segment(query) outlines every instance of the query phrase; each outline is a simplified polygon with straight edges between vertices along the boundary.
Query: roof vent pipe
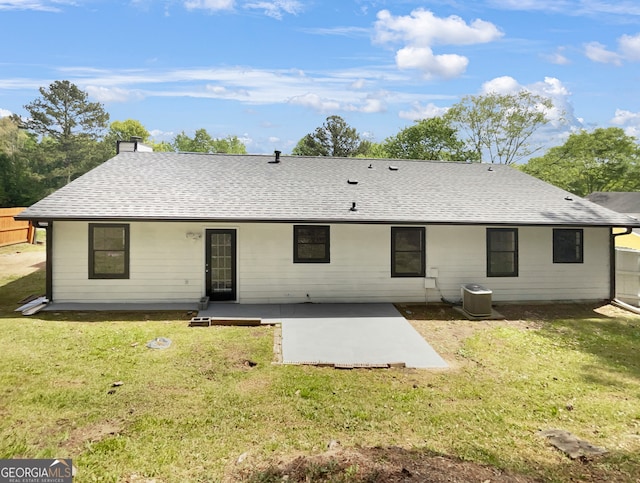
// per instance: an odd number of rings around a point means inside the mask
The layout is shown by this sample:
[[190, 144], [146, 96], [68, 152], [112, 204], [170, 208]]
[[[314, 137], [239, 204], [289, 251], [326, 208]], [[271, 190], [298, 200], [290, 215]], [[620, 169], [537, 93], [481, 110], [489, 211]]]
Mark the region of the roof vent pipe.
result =
[[281, 151], [277, 150], [274, 151], [275, 157], [275, 163], [279, 163], [280, 161], [280, 157]]
[[356, 206], [356, 202], [352, 202], [352, 207], [351, 205], [350, 211], [354, 212], [357, 211], [358, 211]]

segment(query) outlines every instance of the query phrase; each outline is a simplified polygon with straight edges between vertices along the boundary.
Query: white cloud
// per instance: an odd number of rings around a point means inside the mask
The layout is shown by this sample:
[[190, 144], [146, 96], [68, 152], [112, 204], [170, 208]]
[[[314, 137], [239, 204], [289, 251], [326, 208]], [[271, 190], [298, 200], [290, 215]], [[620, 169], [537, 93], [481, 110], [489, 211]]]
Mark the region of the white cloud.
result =
[[377, 113], [386, 111], [386, 106], [385, 102], [381, 99], [375, 98], [368, 98], [361, 107], [354, 109], [359, 112], [368, 113]]
[[48, 12], [61, 12], [59, 5], [70, 4], [74, 4], [71, 1], [55, 0], [0, 0], [0, 11], [5, 10], [30, 10]]
[[114, 87], [109, 87], [88, 85], [84, 88], [88, 94], [99, 102], [109, 103], [110, 102], [125, 102], [142, 99], [145, 96], [139, 91], [137, 91]]
[[640, 125], [640, 112], [636, 113], [626, 110], [616, 109], [614, 118], [611, 121], [612, 124], [621, 125], [632, 123], [636, 123]]
[[375, 24], [376, 40], [381, 43], [396, 42], [403, 42], [418, 46], [447, 45], [469, 45], [494, 41], [504, 35], [494, 24], [478, 19], [474, 20], [471, 24], [467, 24], [463, 19], [457, 16], [450, 16], [446, 18], [438, 18], [430, 11], [419, 8], [411, 12], [410, 16], [394, 16], [387, 10], [380, 11], [377, 15], [378, 19]]
[[0, 108], [0, 118], [5, 117], [11, 116], [13, 114], [11, 111], [4, 109]]
[[376, 113], [386, 111], [386, 104], [384, 101], [385, 93], [381, 93], [369, 96], [364, 99], [343, 99], [342, 101], [334, 98], [324, 97], [314, 93], [304, 93], [306, 94], [291, 97], [287, 100], [291, 104], [307, 107], [320, 112], [329, 112], [334, 113], [337, 111], [360, 112], [365, 113]]
[[268, 136], [268, 142], [271, 143], [276, 144], [274, 143], [278, 143], [282, 140], [278, 137], [274, 136], [270, 136], [269, 138]]
[[227, 98], [238, 99], [251, 97], [248, 91], [243, 89], [227, 89], [226, 87], [217, 85], [209, 85], [209, 84], [205, 86], [206, 91], [214, 95], [211, 97], [222, 98]]
[[598, 42], [591, 42], [585, 45], [585, 54], [591, 61], [602, 63], [609, 63], [618, 66], [622, 65], [623, 61], [636, 62], [640, 62], [640, 33], [633, 35], [629, 35], [625, 34], [618, 38], [618, 51], [616, 52], [607, 49], [606, 46]]
[[555, 52], [548, 54], [542, 55], [542, 58], [553, 64], [560, 65], [567, 65], [571, 63], [571, 62], [564, 54], [565, 47], [559, 47]]
[[308, 93], [306, 94], [292, 97], [288, 100], [292, 104], [308, 107], [321, 112], [327, 112], [336, 111], [341, 109], [340, 103], [333, 99], [322, 98], [316, 94]]
[[254, 9], [263, 10], [266, 15], [276, 19], [280, 19], [283, 17], [283, 13], [294, 15], [296, 15], [302, 11], [303, 6], [298, 0], [273, 0], [271, 1], [261, 1], [246, 3], [244, 6], [245, 9]]
[[640, 61], [640, 33], [633, 36], [629, 35], [625, 35], [621, 36], [618, 40], [619, 44], [619, 49], [622, 56], [626, 59], [630, 61]]
[[401, 110], [398, 117], [414, 121], [418, 120], [425, 119], [442, 116], [447, 112], [448, 108], [446, 107], [439, 107], [432, 103], [428, 103], [427, 105], [422, 105], [416, 102], [412, 104], [412, 109], [408, 111]]
[[234, 5], [234, 0], [185, 0], [184, 5], [187, 10], [194, 10], [199, 9], [213, 11], [229, 10], [233, 9]]
[[339, 26], [337, 27], [324, 27], [304, 28], [300, 28], [300, 31], [311, 34], [318, 35], [329, 35], [349, 37], [359, 37], [368, 36], [370, 33], [370, 29], [360, 27], [350, 26]]
[[616, 109], [614, 117], [610, 121], [612, 124], [620, 126], [624, 128], [626, 134], [640, 139], [640, 112], [633, 112], [626, 110]]
[[522, 90], [523, 87], [512, 77], [508, 76], [502, 76], [493, 79], [484, 83], [481, 88], [481, 93], [484, 94], [490, 93], [505, 94], [512, 94]]
[[585, 44], [585, 55], [591, 60], [595, 62], [602, 63], [607, 63], [612, 64], [618, 66], [622, 65], [622, 60], [621, 56], [617, 53], [606, 49], [606, 46], [598, 42], [592, 42]]
[[430, 11], [421, 9], [413, 10], [409, 16], [394, 16], [387, 10], [378, 11], [373, 42], [381, 44], [399, 43], [405, 45], [396, 51], [396, 65], [401, 69], [418, 69], [428, 78], [435, 77], [450, 78], [459, 76], [465, 71], [469, 61], [466, 57], [456, 54], [434, 54], [432, 47], [439, 45], [469, 45], [494, 41], [500, 38], [503, 34], [494, 24], [478, 19], [468, 24], [461, 18], [457, 16], [451, 16], [444, 18], [437, 17]]
[[640, 8], [636, 0], [619, 0], [615, 1], [597, 0], [488, 0], [487, 3], [491, 6], [510, 10], [533, 11], [555, 12], [573, 16], [591, 16], [614, 15], [620, 15], [626, 17], [636, 15], [640, 15]]
[[416, 69], [421, 70], [426, 78], [438, 77], [448, 79], [457, 77], [464, 73], [468, 64], [468, 58], [455, 54], [448, 54], [434, 55], [432, 50], [427, 47], [406, 47], [397, 51], [396, 56], [396, 65], [401, 69]]
[[[411, 78], [390, 66], [382, 68], [352, 68], [330, 71], [310, 71], [306, 74], [298, 69], [256, 69], [248, 67], [220, 67], [167, 70], [155, 68], [146, 68], [111, 70], [77, 66], [56, 69], [52, 78], [63, 77], [69, 79], [90, 94], [92, 100], [111, 104], [133, 102], [144, 99], [165, 98], [225, 99], [237, 102], [248, 108], [255, 105], [293, 105], [324, 113], [353, 112], [374, 113], [403, 108], [412, 104], [436, 101], [452, 101], [456, 96], [401, 90], [386, 90], [385, 86], [391, 84], [404, 85]], [[45, 83], [40, 79], [14, 78], [0, 78], [0, 90], [20, 90], [27, 86], [35, 90]]]

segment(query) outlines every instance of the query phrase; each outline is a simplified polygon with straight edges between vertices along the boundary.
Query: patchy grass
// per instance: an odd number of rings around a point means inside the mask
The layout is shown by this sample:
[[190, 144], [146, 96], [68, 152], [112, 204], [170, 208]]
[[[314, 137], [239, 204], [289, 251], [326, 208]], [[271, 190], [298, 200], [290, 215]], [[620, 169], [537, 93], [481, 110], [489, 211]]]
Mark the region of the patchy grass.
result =
[[[455, 367], [445, 371], [403, 370], [355, 370], [273, 365], [273, 329], [269, 327], [230, 327], [188, 328], [185, 313], [125, 314], [42, 313], [28, 318], [12, 313], [16, 301], [43, 288], [42, 272], [0, 283], [0, 345], [3, 349], [0, 370], [0, 458], [72, 457], [78, 469], [77, 482], [98, 481], [281, 481], [286, 474], [293, 481], [425, 481], [428, 467], [433, 482], [437, 471], [448, 471], [464, 481], [525, 481], [526, 477], [549, 481], [637, 481], [640, 477], [640, 357], [637, 348], [640, 337], [640, 318], [623, 312], [599, 313], [588, 307], [568, 307], [565, 312], [541, 317], [539, 309], [505, 308], [506, 322], [474, 323], [455, 320], [448, 309], [436, 309], [413, 323]], [[571, 461], [535, 434], [539, 429], [562, 428], [609, 450], [609, 455], [589, 461]], [[160, 336], [172, 339], [171, 348], [155, 351], [145, 347], [147, 341]], [[341, 442], [327, 454], [326, 450], [330, 440]]]

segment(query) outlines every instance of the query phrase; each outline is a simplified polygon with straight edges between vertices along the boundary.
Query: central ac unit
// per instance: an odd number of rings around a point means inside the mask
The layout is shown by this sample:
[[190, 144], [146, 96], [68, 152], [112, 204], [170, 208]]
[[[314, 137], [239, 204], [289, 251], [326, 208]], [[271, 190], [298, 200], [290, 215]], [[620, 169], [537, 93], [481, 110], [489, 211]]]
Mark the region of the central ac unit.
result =
[[469, 315], [476, 317], [489, 317], [492, 313], [492, 291], [487, 289], [480, 285], [472, 283], [461, 285], [461, 290], [463, 309]]

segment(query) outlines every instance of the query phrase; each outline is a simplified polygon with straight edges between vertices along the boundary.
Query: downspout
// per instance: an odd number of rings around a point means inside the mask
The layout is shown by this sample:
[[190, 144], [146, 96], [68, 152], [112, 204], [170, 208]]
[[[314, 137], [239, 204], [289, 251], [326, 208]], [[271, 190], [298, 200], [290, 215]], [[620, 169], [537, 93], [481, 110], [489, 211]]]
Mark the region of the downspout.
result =
[[45, 227], [46, 235], [46, 263], [45, 268], [46, 284], [45, 295], [49, 302], [49, 303], [53, 302], [53, 272], [52, 274], [53, 267], [53, 262], [52, 264], [53, 256], [53, 221], [49, 221]]
[[616, 237], [621, 236], [627, 235], [632, 233], [632, 228], [626, 226], [626, 231], [621, 233], [613, 233], [613, 226], [610, 230], [610, 301], [616, 301], [616, 256], [615, 245]]

